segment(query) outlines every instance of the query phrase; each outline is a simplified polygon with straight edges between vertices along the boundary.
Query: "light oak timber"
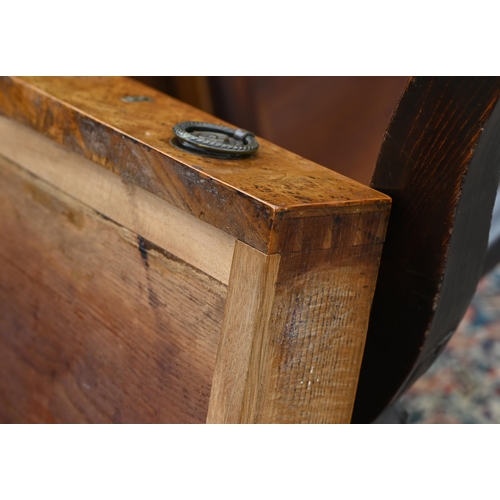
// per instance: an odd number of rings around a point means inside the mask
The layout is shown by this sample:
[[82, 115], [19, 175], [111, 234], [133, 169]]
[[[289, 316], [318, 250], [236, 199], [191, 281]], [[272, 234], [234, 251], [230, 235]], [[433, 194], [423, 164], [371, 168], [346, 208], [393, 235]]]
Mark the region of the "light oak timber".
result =
[[[351, 417], [370, 310], [382, 248], [382, 244], [344, 245], [322, 249], [312, 249], [270, 256], [237, 241], [234, 257], [218, 354], [212, 388], [208, 417], [210, 423], [348, 423]], [[354, 243], [360, 231], [357, 224], [348, 225], [348, 230], [341, 223], [333, 231], [336, 240], [336, 229]], [[385, 221], [371, 218], [366, 233], [371, 235], [385, 229]]]
[[252, 368], [250, 364], [253, 351], [258, 348], [258, 343], [269, 322], [278, 270], [281, 256], [278, 254], [266, 255], [238, 241], [235, 250], [217, 359], [213, 381], [207, 423], [241, 423], [245, 421], [242, 415], [243, 400], [248, 389], [248, 381]]
[[131, 183], [125, 182], [105, 169], [61, 146], [25, 126], [4, 117], [0, 116], [0, 154], [64, 191], [118, 223], [126, 227], [194, 266], [224, 283], [228, 283], [235, 238], [190, 215]]
[[[224, 122], [130, 79], [117, 77], [2, 77], [0, 81], [0, 113], [26, 124], [61, 144], [105, 167], [125, 179], [265, 253], [280, 253], [279, 219], [323, 216], [325, 209], [331, 213], [355, 213], [381, 211], [389, 202], [389, 198], [382, 194], [259, 138], [260, 148], [253, 158], [228, 161], [197, 156], [181, 151], [170, 144], [173, 126], [180, 121], [208, 121], [214, 123]], [[128, 103], [120, 100], [125, 95], [145, 95], [155, 101]]]
[[0, 422], [126, 422], [133, 423], [164, 422], [205, 423], [208, 407], [210, 390], [226, 294], [226, 286], [89, 208], [0, 157], [0, 230], [2, 237], [0, 248]]
[[[21, 236], [36, 241], [19, 257], [29, 260], [31, 252], [37, 252], [37, 237], [42, 242], [41, 256], [51, 255], [50, 242], [60, 242], [61, 262], [77, 251], [71, 245], [86, 245], [73, 237], [73, 225], [65, 223], [65, 213], [86, 213], [83, 218], [111, 225], [116, 234], [108, 237], [109, 249], [98, 245], [89, 254], [109, 253], [115, 244], [121, 250], [123, 234], [134, 244], [135, 258], [150, 270], [150, 254], [168, 259], [159, 263], [173, 272], [165, 272], [160, 313], [155, 309], [157, 324], [151, 323], [149, 336], [159, 336], [171, 356], [169, 376], [178, 369], [178, 382], [187, 376], [186, 402], [192, 414], [178, 400], [180, 388], [149, 403], [152, 408], [173, 404], [174, 416], [156, 410], [143, 420], [288, 423], [350, 422], [381, 249], [389, 216], [390, 198], [260, 139], [262, 149], [251, 159], [229, 161], [196, 157], [170, 146], [171, 127], [181, 120], [221, 121], [125, 78], [0, 78], [0, 151], [33, 174], [32, 183], [41, 183], [52, 201], [48, 205], [58, 206], [62, 196], [78, 206], [78, 211], [59, 210], [64, 216], [37, 222], [52, 227], [48, 234], [30, 226]], [[18, 290], [11, 300], [22, 305], [8, 315], [9, 329], [28, 332], [37, 324], [17, 324], [21, 310], [36, 311], [36, 298], [27, 293], [26, 306], [16, 280], [22, 281], [12, 270], [3, 287]], [[56, 311], [55, 335], [60, 340], [79, 282], [70, 272], [70, 261], [59, 279], [70, 297]], [[124, 293], [115, 281], [105, 286], [116, 302], [121, 293], [126, 310], [134, 294]], [[125, 103], [119, 99], [125, 95], [149, 95], [155, 102]], [[116, 391], [127, 391], [127, 373], [120, 373], [111, 383]], [[198, 326], [168, 330], [173, 325], [181, 325], [184, 311]], [[102, 227], [86, 223], [88, 241], [96, 240]], [[10, 367], [22, 380], [21, 357], [14, 357]], [[117, 318], [104, 337], [111, 339], [120, 330]], [[86, 295], [80, 299], [81, 311], [86, 301], [102, 300], [105, 305], [107, 298]], [[22, 283], [25, 291], [40, 278], [32, 273]], [[4, 245], [6, 260], [14, 261], [15, 247]], [[132, 272], [132, 290], [145, 288]], [[8, 225], [18, 216], [12, 199]], [[92, 350], [84, 360], [91, 365], [99, 349]], [[189, 379], [191, 363], [202, 375]], [[135, 322], [136, 305], [127, 312], [129, 321]], [[74, 338], [85, 343], [86, 333], [81, 329]], [[153, 353], [136, 361], [147, 366]], [[198, 383], [197, 405], [192, 405], [193, 392]], [[50, 270], [52, 262], [41, 262], [37, 267]], [[19, 210], [31, 214], [33, 207], [20, 205]], [[140, 421], [139, 413], [125, 421]], [[45, 281], [32, 294], [41, 294]], [[187, 230], [177, 238], [180, 226]], [[186, 273], [186, 285], [178, 285]], [[207, 360], [200, 353], [207, 348]]]

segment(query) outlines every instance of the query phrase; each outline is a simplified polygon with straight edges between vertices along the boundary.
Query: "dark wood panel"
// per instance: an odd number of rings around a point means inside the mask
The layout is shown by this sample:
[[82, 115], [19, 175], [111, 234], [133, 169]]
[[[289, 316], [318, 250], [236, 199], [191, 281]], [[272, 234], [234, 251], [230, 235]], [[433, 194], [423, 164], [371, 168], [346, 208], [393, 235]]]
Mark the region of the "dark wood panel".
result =
[[0, 254], [0, 421], [9, 422], [205, 422], [226, 293], [226, 286], [148, 242], [139, 235], [119, 226], [8, 162], [0, 158], [0, 231], [3, 236]]

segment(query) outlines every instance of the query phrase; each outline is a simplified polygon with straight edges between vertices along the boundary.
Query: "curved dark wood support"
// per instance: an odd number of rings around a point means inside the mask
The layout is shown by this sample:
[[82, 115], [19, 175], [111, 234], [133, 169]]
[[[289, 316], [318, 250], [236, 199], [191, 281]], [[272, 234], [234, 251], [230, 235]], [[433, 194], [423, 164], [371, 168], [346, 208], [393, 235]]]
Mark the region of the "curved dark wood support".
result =
[[435, 360], [457, 327], [473, 295], [483, 267], [493, 206], [498, 184], [500, 160], [500, 107], [497, 103], [500, 91], [500, 78], [437, 77], [411, 78], [394, 113], [383, 142], [372, 182], [373, 187], [393, 197], [393, 206], [370, 321], [370, 325], [352, 422], [371, 423], [390, 402], [398, 398]]

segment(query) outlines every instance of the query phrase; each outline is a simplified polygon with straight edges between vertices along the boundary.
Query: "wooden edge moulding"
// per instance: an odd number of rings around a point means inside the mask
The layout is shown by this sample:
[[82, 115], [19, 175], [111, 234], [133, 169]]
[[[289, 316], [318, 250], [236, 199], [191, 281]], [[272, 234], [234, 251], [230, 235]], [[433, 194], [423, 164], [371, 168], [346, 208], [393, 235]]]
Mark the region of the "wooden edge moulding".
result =
[[[2, 228], [13, 242], [0, 245], [0, 256], [7, 270], [0, 281], [1, 299], [14, 305], [5, 308], [0, 338], [5, 354], [4, 368], [0, 368], [0, 418], [4, 421], [103, 421], [246, 423], [348, 423], [351, 417], [376, 279], [390, 208], [391, 198], [259, 138], [260, 148], [251, 158], [228, 160], [204, 157], [180, 150], [171, 144], [173, 126], [182, 121], [224, 122], [132, 80], [112, 77], [5, 77], [0, 79], [0, 168], [3, 177]], [[54, 316], [63, 316], [77, 304], [84, 318], [56, 325]], [[53, 306], [51, 320], [31, 311], [50, 295]], [[60, 352], [45, 353], [49, 342], [67, 346]], [[79, 272], [87, 275], [85, 285], [75, 277]], [[56, 308], [56, 301], [65, 301], [66, 309]]]

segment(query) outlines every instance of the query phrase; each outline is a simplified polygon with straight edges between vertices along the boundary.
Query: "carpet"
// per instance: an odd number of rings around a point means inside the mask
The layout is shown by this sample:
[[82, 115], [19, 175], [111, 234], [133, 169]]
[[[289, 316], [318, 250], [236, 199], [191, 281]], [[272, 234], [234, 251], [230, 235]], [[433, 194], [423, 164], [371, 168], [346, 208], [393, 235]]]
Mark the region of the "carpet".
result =
[[400, 401], [409, 413], [409, 423], [500, 423], [500, 265], [493, 270], [479, 282], [476, 294], [459, 327], [442, 354], [431, 367], [412, 387]]

